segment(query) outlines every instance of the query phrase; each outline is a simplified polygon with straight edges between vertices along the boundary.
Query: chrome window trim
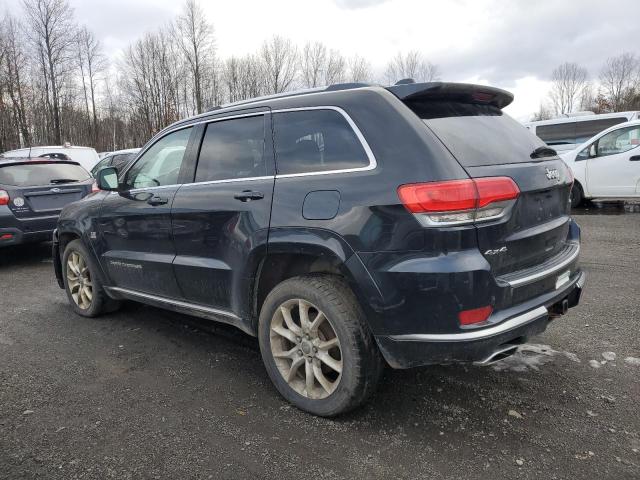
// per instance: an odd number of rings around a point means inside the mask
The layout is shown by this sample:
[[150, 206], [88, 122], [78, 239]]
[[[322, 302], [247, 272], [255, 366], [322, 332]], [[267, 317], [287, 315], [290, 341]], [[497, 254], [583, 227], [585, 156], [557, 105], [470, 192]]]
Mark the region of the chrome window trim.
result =
[[395, 335], [388, 337], [393, 340], [398, 341], [437, 342], [454, 342], [479, 340], [491, 337], [519, 327], [548, 314], [548, 310], [545, 306], [541, 306], [532, 310], [504, 321], [499, 324], [492, 327], [467, 332], [447, 334], [413, 334]]
[[182, 187], [185, 188], [194, 185], [199, 185], [220, 184], [242, 182], [247, 181], [270, 180], [274, 180], [274, 175], [266, 175], [268, 176], [248, 177], [230, 179], [212, 180], [208, 181], [194, 182], [182, 184]]
[[271, 114], [301, 111], [328, 110], [332, 110], [341, 114], [348, 124], [358, 139], [366, 154], [369, 161], [368, 165], [361, 167], [342, 169], [285, 174], [279, 174], [257, 177], [252, 177], [233, 179], [225, 179], [202, 182], [193, 182], [181, 184], [167, 185], [127, 190], [134, 193], [138, 192], [164, 188], [170, 188], [191, 185], [239, 182], [270, 178], [290, 178], [348, 173], [361, 172], [373, 170], [377, 168], [377, 161], [373, 152], [361, 131], [346, 111], [340, 107], [332, 105], [324, 105], [320, 106], [314, 106], [287, 108], [257, 112], [252, 112], [234, 115], [230, 115], [206, 119], [180, 126], [166, 132], [165, 134], [139, 153], [135, 161], [131, 163], [123, 173], [123, 178], [137, 161], [156, 143], [167, 136], [177, 131], [203, 124], [207, 124], [226, 120]]
[[205, 306], [167, 298], [119, 287], [104, 287], [110, 291], [122, 293], [126, 295], [134, 296], [176, 306], [223, 316], [233, 318], [240, 321], [240, 317], [231, 312]]

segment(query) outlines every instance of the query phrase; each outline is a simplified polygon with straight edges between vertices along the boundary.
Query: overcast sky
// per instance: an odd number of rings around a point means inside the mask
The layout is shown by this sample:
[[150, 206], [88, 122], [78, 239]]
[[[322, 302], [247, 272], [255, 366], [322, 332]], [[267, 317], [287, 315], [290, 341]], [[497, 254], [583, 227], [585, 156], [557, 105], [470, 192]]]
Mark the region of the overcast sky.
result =
[[[591, 77], [596, 77], [606, 58], [627, 51], [638, 53], [640, 0], [294, 0], [200, 0], [214, 26], [219, 56], [254, 52], [264, 40], [276, 33], [290, 38], [298, 44], [318, 40], [348, 56], [357, 53], [369, 59], [377, 73], [382, 73], [389, 58], [399, 51], [418, 50], [428, 59], [440, 67], [443, 80], [485, 83], [505, 88], [515, 94], [514, 104], [507, 109], [516, 118], [525, 119], [538, 108], [548, 89], [548, 79], [554, 67], [564, 61], [578, 62], [587, 68]], [[87, 25], [102, 40], [109, 55], [116, 59], [122, 49], [145, 32], [169, 22], [180, 11], [181, 0], [70, 0], [79, 23]], [[9, 10], [20, 9], [20, 0], [0, 0]]]

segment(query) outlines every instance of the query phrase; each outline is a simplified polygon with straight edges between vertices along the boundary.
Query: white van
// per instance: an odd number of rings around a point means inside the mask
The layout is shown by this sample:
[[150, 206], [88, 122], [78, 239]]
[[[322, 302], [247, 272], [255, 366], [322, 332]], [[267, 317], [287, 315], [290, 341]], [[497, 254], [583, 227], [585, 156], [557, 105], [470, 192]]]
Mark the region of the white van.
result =
[[31, 158], [47, 156], [51, 158], [68, 159], [78, 162], [89, 172], [98, 162], [99, 158], [95, 149], [90, 147], [74, 146], [36, 146], [38, 147], [24, 148], [5, 152], [0, 154], [0, 158], [16, 157], [20, 158], [24, 157]]
[[558, 152], [562, 152], [572, 150], [595, 135], [617, 124], [638, 119], [640, 112], [636, 111], [630, 111], [606, 114], [595, 114], [591, 112], [583, 112], [579, 114], [571, 114], [558, 118], [547, 120], [523, 123], [529, 130]]

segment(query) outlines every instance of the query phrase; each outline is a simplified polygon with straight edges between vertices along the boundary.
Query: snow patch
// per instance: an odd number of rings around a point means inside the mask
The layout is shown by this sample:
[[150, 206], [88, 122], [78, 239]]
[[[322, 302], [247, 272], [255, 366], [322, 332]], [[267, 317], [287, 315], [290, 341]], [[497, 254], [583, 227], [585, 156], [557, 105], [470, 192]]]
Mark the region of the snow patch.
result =
[[553, 360], [554, 356], [560, 353], [547, 345], [537, 344], [524, 344], [519, 347], [516, 353], [492, 365], [492, 368], [497, 371], [503, 371], [507, 370], [517, 372], [523, 372], [529, 370], [539, 370], [539, 367]]
[[640, 366], [640, 358], [633, 357], [629, 356], [624, 359], [624, 362], [629, 365], [636, 366]]

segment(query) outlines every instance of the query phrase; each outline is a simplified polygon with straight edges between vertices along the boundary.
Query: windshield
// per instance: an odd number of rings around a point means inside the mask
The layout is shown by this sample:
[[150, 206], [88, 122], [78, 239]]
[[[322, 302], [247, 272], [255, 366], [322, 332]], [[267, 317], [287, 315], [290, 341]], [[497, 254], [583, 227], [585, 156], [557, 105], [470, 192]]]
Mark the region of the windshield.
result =
[[545, 147], [545, 143], [533, 134], [525, 127], [497, 108], [489, 105], [464, 103], [445, 101], [423, 101], [423, 102], [406, 103], [426, 124], [438, 137], [463, 166], [477, 166], [515, 163], [532, 161], [532, 152], [541, 147]]
[[91, 177], [88, 172], [78, 165], [57, 162], [55, 163], [37, 163], [10, 165], [0, 167], [0, 184], [25, 187], [47, 185], [59, 183], [69, 183], [87, 180]]

